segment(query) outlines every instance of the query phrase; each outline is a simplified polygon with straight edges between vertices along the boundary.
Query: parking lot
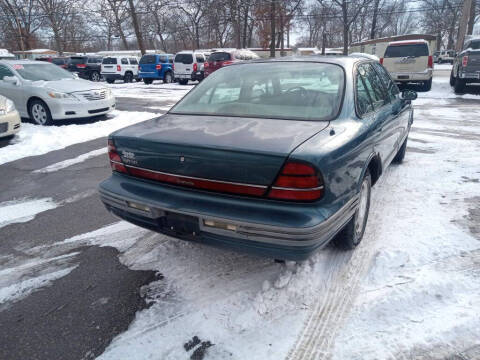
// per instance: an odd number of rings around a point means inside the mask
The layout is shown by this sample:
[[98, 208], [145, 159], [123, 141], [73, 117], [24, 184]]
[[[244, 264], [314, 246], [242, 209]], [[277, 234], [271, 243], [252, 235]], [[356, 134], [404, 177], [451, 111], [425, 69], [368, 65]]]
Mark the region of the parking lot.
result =
[[431, 92], [422, 92], [414, 102], [415, 114], [404, 164], [389, 167], [373, 189], [371, 211], [364, 240], [354, 252], [343, 252], [329, 245], [307, 261], [282, 263], [169, 238], [118, 220], [105, 210], [97, 194], [97, 185], [111, 173], [106, 154], [107, 135], [114, 130], [163, 114], [195, 85], [124, 83], [109, 84], [117, 100], [116, 110], [103, 118], [70, 122], [44, 127], [25, 122], [14, 141], [0, 143], [0, 288], [0, 359], [285, 359], [385, 359], [413, 359], [428, 353], [431, 358], [480, 359], [478, 336], [480, 328], [480, 168], [477, 154], [480, 149], [480, 87], [470, 86], [466, 95], [455, 95], [449, 84], [451, 65], [437, 65]]

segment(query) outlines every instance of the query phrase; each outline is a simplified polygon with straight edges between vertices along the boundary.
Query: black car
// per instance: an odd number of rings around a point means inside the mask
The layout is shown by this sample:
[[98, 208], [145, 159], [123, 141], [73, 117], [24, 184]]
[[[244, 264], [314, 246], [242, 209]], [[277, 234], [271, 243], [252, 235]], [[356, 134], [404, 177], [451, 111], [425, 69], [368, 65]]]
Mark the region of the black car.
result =
[[101, 81], [101, 75], [100, 75], [102, 59], [101, 57], [79, 56], [73, 56], [69, 58], [67, 70], [71, 72], [77, 73], [80, 78], [89, 80], [94, 81]]

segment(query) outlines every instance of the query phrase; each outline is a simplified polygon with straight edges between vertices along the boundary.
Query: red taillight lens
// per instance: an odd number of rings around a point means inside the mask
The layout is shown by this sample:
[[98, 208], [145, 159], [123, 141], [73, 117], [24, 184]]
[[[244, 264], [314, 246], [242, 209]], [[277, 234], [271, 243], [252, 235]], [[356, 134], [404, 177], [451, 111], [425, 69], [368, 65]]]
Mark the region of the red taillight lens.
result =
[[270, 191], [267, 197], [283, 200], [306, 201], [312, 201], [320, 199], [323, 194], [323, 181], [318, 171], [310, 164], [292, 161], [290, 161], [285, 164]]
[[193, 71], [197, 71], [198, 70], [198, 66], [196, 62], [194, 65], [193, 63]]
[[222, 64], [222, 66], [229, 65], [234, 63], [234, 61], [230, 60], [226, 60], [228, 61], [223, 61]]
[[161, 70], [162, 69], [162, 65], [161, 64], [157, 64], [156, 66], [156, 70]]
[[434, 66], [433, 60], [433, 56], [429, 56], [428, 59], [428, 66], [429, 68], [433, 68]]
[[380, 58], [379, 62], [381, 62], [379, 63], [383, 65], [384, 59], [385, 58]]
[[210, 66], [208, 62], [205, 62], [204, 64], [204, 68], [208, 68]]
[[79, 68], [86, 68], [86, 64], [77, 64], [76, 67]]
[[108, 142], [108, 155], [110, 160], [110, 164], [113, 171], [121, 172], [124, 173], [128, 173], [127, 170], [123, 164], [121, 158], [117, 152], [114, 144], [113, 140], [109, 139]]
[[117, 65], [117, 71], [120, 72], [121, 70], [121, 66], [119, 65]]
[[468, 56], [463, 56], [462, 61], [462, 66], [465, 67], [467, 66], [468, 62]]

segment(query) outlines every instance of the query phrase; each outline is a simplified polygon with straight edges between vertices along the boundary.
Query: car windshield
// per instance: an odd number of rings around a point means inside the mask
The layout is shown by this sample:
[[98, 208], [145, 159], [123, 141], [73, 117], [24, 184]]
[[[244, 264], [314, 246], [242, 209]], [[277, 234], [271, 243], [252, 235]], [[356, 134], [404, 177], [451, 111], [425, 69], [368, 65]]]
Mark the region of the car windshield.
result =
[[219, 61], [227, 61], [231, 60], [231, 56], [230, 53], [224, 52], [217, 52], [210, 55], [209, 60], [210, 62]]
[[175, 58], [175, 62], [186, 64], [192, 64], [193, 62], [193, 55], [191, 54], [177, 54]]
[[429, 54], [428, 48], [427, 44], [421, 43], [423, 44], [416, 44], [394, 45], [388, 46], [385, 53], [385, 58], [406, 57], [411, 56], [415, 57], [428, 56]]
[[214, 73], [199, 84], [170, 111], [176, 114], [192, 114], [222, 116], [230, 116], [310, 120], [331, 120], [338, 115], [343, 98], [344, 86], [344, 70], [336, 64], [299, 62], [284, 62], [270, 63], [246, 64], [222, 68]]
[[14, 69], [18, 72], [21, 77], [26, 80], [37, 81], [52, 81], [64, 79], [71, 79], [75, 77], [69, 72], [55, 65], [51, 64], [46, 64], [40, 63], [38, 64], [17, 64], [13, 65]]

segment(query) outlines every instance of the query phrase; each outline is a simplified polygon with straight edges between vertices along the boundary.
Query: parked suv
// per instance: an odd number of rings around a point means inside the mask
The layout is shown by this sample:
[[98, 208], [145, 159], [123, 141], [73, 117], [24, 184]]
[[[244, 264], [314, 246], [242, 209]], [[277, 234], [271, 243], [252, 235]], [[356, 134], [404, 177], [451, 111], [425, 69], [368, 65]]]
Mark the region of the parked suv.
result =
[[204, 72], [206, 77], [223, 66], [231, 64], [235, 62], [251, 60], [260, 58], [260, 57], [251, 50], [243, 49], [227, 49], [229, 50], [215, 51], [209, 56], [208, 60], [205, 64], [205, 68]]
[[430, 55], [430, 49], [427, 41], [423, 40], [412, 40], [410, 41], [404, 41], [390, 42], [385, 51], [384, 57], [380, 59], [380, 63], [387, 69], [395, 82], [400, 83], [422, 83], [424, 92], [431, 90], [433, 71], [433, 56]]
[[94, 81], [101, 81], [100, 70], [100, 66], [102, 61], [102, 57], [77, 56], [73, 56], [69, 58], [67, 67], [65, 68], [69, 71], [77, 74], [80, 78], [89, 80]]
[[143, 79], [144, 84], [150, 84], [156, 79], [161, 80], [165, 83], [170, 83], [174, 81], [174, 73], [173, 69], [174, 55], [172, 54], [147, 54], [142, 56], [139, 63], [138, 70], [138, 75], [139, 79]]
[[52, 58], [51, 62], [56, 65], [59, 66], [64, 69], [67, 69], [68, 67], [69, 58], [65, 57], [55, 57], [57, 58]]
[[202, 81], [204, 77], [204, 65], [206, 61], [206, 57], [203, 53], [191, 51], [183, 51], [176, 54], [174, 61], [174, 72], [175, 78], [180, 84], [185, 85], [187, 84], [189, 80], [196, 81]]
[[453, 64], [453, 62], [455, 58], [455, 51], [453, 50], [443, 50], [438, 54], [438, 58], [437, 62], [440, 64], [444, 62], [448, 62]]
[[134, 79], [138, 81], [138, 60], [136, 57], [118, 56], [111, 56], [103, 59], [101, 66], [101, 74], [106, 80], [110, 84], [115, 82], [115, 80], [122, 80], [126, 83], [132, 82]]
[[480, 39], [473, 39], [466, 42], [461, 52], [456, 57], [454, 61], [450, 78], [450, 85], [454, 87], [455, 92], [462, 93], [465, 89], [465, 85], [468, 83], [480, 83]]

